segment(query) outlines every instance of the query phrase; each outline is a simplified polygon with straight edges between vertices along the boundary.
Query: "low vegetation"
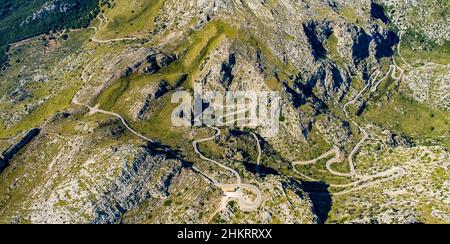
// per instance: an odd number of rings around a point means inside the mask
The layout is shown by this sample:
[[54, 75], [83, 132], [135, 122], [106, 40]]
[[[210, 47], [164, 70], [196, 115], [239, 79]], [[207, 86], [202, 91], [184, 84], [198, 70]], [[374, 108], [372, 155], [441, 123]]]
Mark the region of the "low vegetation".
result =
[[4, 64], [7, 60], [6, 53], [8, 49], [8, 45], [12, 43], [42, 34], [65, 29], [74, 29], [88, 26], [91, 20], [96, 16], [99, 11], [99, 7], [98, 0], [58, 0], [50, 3], [46, 0], [39, 0], [30, 2], [23, 0], [0, 0], [0, 64]]

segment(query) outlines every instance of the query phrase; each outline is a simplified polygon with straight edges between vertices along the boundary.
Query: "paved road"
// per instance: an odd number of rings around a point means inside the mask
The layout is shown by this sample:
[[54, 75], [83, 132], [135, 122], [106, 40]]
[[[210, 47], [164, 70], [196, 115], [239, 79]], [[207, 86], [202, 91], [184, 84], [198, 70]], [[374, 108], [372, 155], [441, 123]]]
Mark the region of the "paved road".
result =
[[[219, 208], [213, 215], [211, 219], [218, 213], [226, 208], [228, 203], [234, 199], [237, 199], [240, 210], [247, 212], [256, 211], [262, 203], [262, 193], [257, 187], [250, 184], [243, 184], [241, 177], [237, 171], [215, 160], [206, 157], [198, 148], [199, 143], [211, 141], [217, 138], [221, 135], [221, 131], [218, 127], [206, 126], [216, 131], [214, 136], [193, 141], [193, 145], [194, 149], [201, 159], [212, 163], [232, 173], [236, 178], [236, 184], [223, 184], [214, 178], [203, 173], [202, 174], [206, 177], [224, 192], [224, 195]], [[224, 118], [233, 115], [246, 112], [249, 110], [247, 109], [233, 112], [220, 117], [216, 121], [219, 125], [224, 126], [234, 123], [240, 120], [228, 121], [225, 123], [221, 123]], [[257, 165], [260, 165], [260, 163], [262, 152], [259, 140], [255, 133], [252, 134], [257, 142], [258, 154]], [[243, 189], [252, 192], [256, 195], [256, 198], [252, 201], [246, 198]], [[212, 107], [222, 105], [213, 104]]]
[[0, 137], [0, 140], [14, 140], [23, 135], [25, 133], [20, 132], [19, 131], [16, 135], [7, 137]]
[[199, 149], [198, 147], [199, 143], [208, 142], [206, 141], [211, 141], [217, 138], [221, 135], [221, 131], [219, 128], [213, 127], [208, 127], [213, 129], [217, 132], [216, 133], [214, 136], [207, 138], [196, 140], [192, 143], [195, 151], [199, 156], [202, 159], [215, 164], [224, 169], [231, 172], [235, 175], [237, 182], [237, 184], [241, 184], [242, 181], [240, 176], [238, 172], [233, 169], [222, 164], [203, 155]]
[[262, 151], [260, 142], [258, 137], [255, 133], [251, 132], [252, 137], [253, 136], [257, 143], [258, 154], [257, 161], [257, 165], [260, 165], [262, 155]]
[[[224, 191], [224, 198], [218, 212], [226, 208], [228, 202], [234, 199], [238, 199], [238, 205], [242, 211], [254, 211], [258, 209], [262, 202], [262, 194], [258, 188], [249, 184], [242, 184], [242, 180], [238, 172], [233, 169], [222, 164], [203, 155], [199, 149], [197, 144], [204, 142], [211, 141], [220, 136], [221, 134], [221, 129], [214, 127], [209, 127], [216, 131], [215, 135], [211, 137], [194, 141], [193, 144], [195, 151], [202, 159], [215, 164], [222, 168], [231, 172], [235, 175], [237, 182], [236, 184], [223, 184], [212, 177], [202, 172], [194, 166], [192, 169], [200, 173], [208, 179], [215, 185]], [[81, 106], [83, 106], [89, 109], [89, 114], [101, 113], [113, 116], [119, 118], [123, 125], [132, 133], [142, 139], [149, 142], [154, 142], [152, 139], [148, 138], [132, 129], [124, 118], [120, 115], [116, 113], [99, 109], [98, 106], [94, 107], [90, 106], [91, 105], [81, 103], [74, 97], [71, 103]], [[245, 198], [245, 194], [241, 190], [245, 190], [253, 192], [256, 196], [255, 200], [251, 201]], [[256, 135], [254, 135], [257, 140], [257, 142], [259, 153], [257, 165], [260, 165], [261, 151], [259, 140]]]
[[[331, 170], [331, 164], [342, 162], [342, 153], [339, 149], [335, 148], [322, 155], [315, 159], [307, 161], [293, 162], [294, 171], [301, 175], [308, 180], [317, 181], [316, 179], [302, 174], [296, 170], [295, 166], [300, 165], [307, 165], [314, 164], [323, 159], [335, 154], [336, 156], [327, 162], [327, 170], [334, 175], [343, 176], [349, 176], [353, 178], [357, 177], [357, 181], [347, 184], [335, 185], [337, 184], [330, 184], [331, 187], [336, 188], [352, 188], [331, 194], [338, 196], [346, 194], [382, 183], [394, 180], [405, 175], [406, 171], [400, 167], [395, 167], [389, 170], [370, 176], [362, 176], [356, 175], [353, 158], [360, 149], [364, 143], [370, 136], [366, 130], [364, 129], [353, 120], [351, 118], [347, 109], [349, 105], [354, 105], [371, 86], [371, 92], [377, 92], [379, 85], [391, 75], [394, 80], [398, 80], [402, 78], [405, 70], [398, 66], [394, 59], [394, 64], [390, 66], [389, 70], [385, 76], [376, 82], [381, 72], [377, 70], [371, 76], [368, 83], [355, 97], [346, 104], [343, 109], [347, 118], [362, 132], [363, 137], [353, 149], [349, 155], [348, 160], [349, 160], [350, 174], [341, 173]], [[398, 54], [409, 70], [420, 70], [438, 67], [450, 67], [450, 65], [442, 65], [429, 62], [420, 67], [414, 67], [405, 60], [400, 51], [403, 32], [400, 36], [400, 43], [398, 46]], [[399, 75], [396, 75], [397, 71], [400, 71]]]
[[155, 141], [137, 132], [130, 127], [126, 121], [122, 116], [118, 114], [113, 112], [107, 111], [100, 109], [97, 107], [92, 107], [86, 104], [81, 103], [76, 100], [76, 98], [75, 97], [72, 101], [72, 103], [81, 106], [83, 106], [89, 109], [89, 112], [90, 114], [101, 113], [113, 116], [119, 118], [123, 125], [131, 132], [135, 135], [144, 140], [149, 142], [154, 143]]
[[350, 153], [348, 157], [349, 164], [350, 170], [350, 177], [354, 178], [356, 175], [354, 160], [354, 157], [360, 149], [364, 143], [369, 137], [369, 135], [365, 129], [364, 129], [351, 118], [347, 109], [349, 105], [354, 105], [362, 96], [373, 84], [377, 84], [379, 85], [382, 81], [388, 77], [389, 73], [379, 81], [375, 82], [378, 77], [380, 76], [381, 72], [377, 70], [371, 76], [368, 83], [367, 84], [356, 96], [347, 103], [344, 105], [343, 109], [346, 116], [362, 133], [363, 137], [353, 149]]
[[312, 160], [306, 161], [298, 161], [291, 163], [293, 164], [295, 170], [295, 166], [301, 165], [302, 166], [315, 164], [322, 160], [327, 158], [332, 155], [336, 155], [333, 158], [327, 161], [326, 166], [327, 169], [331, 174], [342, 177], [350, 177], [350, 174], [346, 173], [343, 173], [335, 171], [331, 168], [332, 165], [336, 163], [341, 163], [345, 160], [343, 160], [344, 156], [340, 149], [336, 147], [334, 147], [334, 148], [318, 157]]
[[[344, 105], [343, 109], [346, 116], [362, 133], [363, 137], [354, 148], [353, 148], [348, 157], [350, 172], [350, 174], [338, 172], [332, 169], [331, 166], [336, 163], [340, 163], [344, 161], [344, 156], [340, 149], [336, 147], [315, 159], [307, 161], [298, 161], [293, 163], [294, 171], [309, 180], [314, 181], [318, 180], [300, 173], [296, 168], [297, 165], [309, 165], [314, 164], [334, 154], [335, 156], [326, 163], [327, 170], [332, 174], [337, 176], [355, 178], [358, 180], [348, 184], [330, 184], [330, 187], [337, 188], [352, 188], [338, 192], [332, 194], [337, 196], [347, 194], [354, 191], [373, 186], [377, 184], [393, 180], [403, 176], [406, 174], [405, 170], [399, 167], [395, 167], [389, 170], [370, 176], [365, 176], [357, 175], [355, 170], [354, 157], [368, 138], [370, 137], [369, 133], [352, 119], [347, 109], [349, 105], [354, 105], [370, 87], [372, 87], [371, 92], [376, 92], [378, 87], [390, 74], [393, 79], [401, 79], [405, 71], [393, 63], [388, 72], [384, 77], [377, 81], [378, 77], [380, 76], [381, 72], [377, 70], [371, 76], [368, 83], [366, 85], [354, 98]], [[400, 74], [395, 77], [396, 69], [400, 70]]]
[[[407, 173], [404, 169], [399, 167], [395, 167], [387, 171], [371, 176], [368, 177], [364, 180], [359, 181], [351, 184], [351, 186], [360, 185], [350, 189], [339, 192], [333, 193], [332, 194], [336, 196], [345, 195], [355, 191], [361, 190], [365, 188], [371, 187], [381, 183], [388, 182], [402, 177]], [[368, 183], [362, 184], [362, 182], [366, 182], [369, 181]], [[382, 179], [377, 179], [377, 178], [381, 178]]]
[[[209, 158], [205, 156], [201, 152], [198, 147], [199, 143], [210, 141], [214, 140], [221, 135], [220, 129], [215, 127], [208, 127], [215, 130], [217, 132], [214, 136], [202, 139], [196, 140], [192, 143], [195, 151], [203, 160], [213, 163], [226, 170], [231, 172], [235, 175], [237, 183], [235, 184], [223, 184], [218, 181], [212, 177], [208, 176], [204, 174], [208, 178], [218, 187], [222, 189], [225, 193], [224, 197], [228, 199], [228, 201], [224, 201], [227, 203], [233, 199], [238, 199], [239, 208], [243, 211], [254, 211], [258, 209], [261, 204], [262, 200], [262, 195], [259, 189], [253, 185], [247, 184], [243, 184], [240, 176], [238, 172], [233, 169], [222, 164], [215, 160]], [[252, 192], [257, 195], [255, 201], [248, 201], [244, 196], [242, 189], [245, 189]], [[224, 207], [222, 204], [221, 208], [226, 207], [226, 203]]]
[[[348, 184], [329, 184], [330, 187], [335, 188], [351, 188], [346, 190], [334, 193], [330, 193], [337, 196], [340, 195], [344, 195], [350, 193], [354, 191], [373, 186], [377, 184], [385, 182], [399, 178], [406, 174], [405, 170], [396, 166], [395, 168], [369, 176], [360, 176], [359, 180], [352, 182]], [[331, 174], [343, 177], [350, 177], [350, 174], [347, 174], [334, 171], [331, 167], [333, 163], [342, 163], [344, 155], [338, 148], [333, 148], [333, 149], [313, 160], [307, 161], [299, 161], [293, 163], [294, 171], [302, 176], [308, 180], [313, 181], [320, 181], [300, 173], [294, 166], [301, 165], [309, 165], [314, 164], [334, 154], [336, 155], [327, 162], [327, 169]], [[383, 179], [377, 179], [379, 178], [385, 178]]]
[[315, 159], [307, 161], [298, 161], [291, 163], [295, 166], [298, 165], [302, 165], [302, 166], [315, 164], [319, 161], [329, 157], [329, 156], [334, 154], [335, 155], [340, 155], [340, 150], [336, 147], [334, 147], [334, 148], [322, 155]]
[[[395, 62], [394, 65], [390, 65], [389, 71], [387, 72], [386, 76], [381, 79], [375, 84], [373, 86], [371, 90], [371, 92], [375, 92], [377, 91], [380, 84], [389, 77], [389, 74], [391, 74], [391, 76], [394, 80], [398, 80], [401, 79], [404, 73], [404, 70], [399, 67], [395, 65]], [[400, 72], [400, 74], [399, 76], [395, 76], [397, 68]]]

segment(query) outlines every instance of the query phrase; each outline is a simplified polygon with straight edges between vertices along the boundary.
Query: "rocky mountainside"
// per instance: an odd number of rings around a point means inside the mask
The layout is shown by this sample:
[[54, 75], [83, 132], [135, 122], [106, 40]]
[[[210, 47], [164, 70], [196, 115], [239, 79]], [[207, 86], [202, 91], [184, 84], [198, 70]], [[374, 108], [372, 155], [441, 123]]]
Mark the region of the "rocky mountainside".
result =
[[[89, 27], [76, 29], [58, 26], [42, 36], [8, 45], [8, 67], [0, 73], [0, 162], [0, 222], [9, 223], [450, 223], [450, 110], [450, 87], [449, 2], [440, 0], [409, 1], [335, 0], [134, 0], [111, 0], [98, 3], [99, 13], [90, 12], [86, 17], [91, 19]], [[267, 136], [263, 127], [243, 128], [221, 126], [216, 135], [214, 129], [207, 127], [175, 127], [170, 117], [177, 104], [171, 102], [173, 93], [181, 91], [192, 93], [198, 85], [215, 92], [277, 91], [281, 99], [281, 112], [277, 136]], [[27, 19], [37, 16], [40, 10], [35, 10]], [[62, 9], [45, 8], [49, 12]]]

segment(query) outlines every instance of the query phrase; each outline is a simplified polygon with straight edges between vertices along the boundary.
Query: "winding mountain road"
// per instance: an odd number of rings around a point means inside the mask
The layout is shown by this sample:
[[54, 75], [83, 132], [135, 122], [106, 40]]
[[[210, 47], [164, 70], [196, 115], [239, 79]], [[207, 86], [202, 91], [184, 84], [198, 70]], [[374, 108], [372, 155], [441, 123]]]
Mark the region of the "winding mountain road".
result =
[[[215, 130], [217, 132], [214, 136], [202, 139], [196, 140], [193, 143], [194, 150], [198, 154], [200, 158], [204, 160], [212, 163], [226, 170], [231, 172], [236, 178], [236, 184], [224, 184], [211, 177], [204, 174], [206, 176], [218, 187], [224, 191], [224, 196], [227, 200], [225, 206], [221, 205], [221, 209], [226, 208], [226, 204], [233, 199], [238, 199], [239, 208], [243, 211], [254, 211], [258, 209], [262, 202], [262, 194], [258, 188], [250, 184], [243, 184], [241, 177], [237, 171], [218, 162], [205, 156], [198, 148], [199, 143], [201, 143], [214, 140], [221, 135], [221, 129], [214, 127], [208, 127]], [[252, 201], [247, 200], [244, 196], [242, 190], [244, 189], [252, 192], [256, 195], [256, 199]], [[258, 157], [258, 165], [260, 159]]]
[[[326, 169], [333, 175], [344, 177], [348, 177], [352, 179], [356, 178], [358, 180], [348, 184], [330, 184], [330, 187], [337, 188], [352, 188], [331, 194], [336, 196], [343, 195], [359, 190], [396, 179], [405, 175], [407, 173], [403, 168], [397, 167], [369, 176], [357, 175], [355, 169], [354, 158], [365, 142], [370, 136], [368, 132], [352, 119], [348, 111], [348, 106], [353, 105], [358, 101], [367, 90], [372, 87], [371, 91], [372, 93], [377, 91], [380, 84], [390, 76], [396, 80], [401, 79], [404, 73], [404, 70], [397, 66], [394, 61], [394, 65], [390, 66], [389, 70], [385, 76], [377, 81], [377, 80], [381, 73], [379, 70], [374, 71], [371, 76], [368, 83], [364, 87], [357, 95], [344, 105], [343, 110], [348, 120], [352, 122], [361, 132], [363, 136], [356, 146], [353, 148], [348, 157], [350, 173], [344, 173], [338, 172], [332, 169], [331, 166], [336, 163], [340, 163], [344, 161], [344, 156], [340, 149], [336, 147], [315, 159], [307, 161], [298, 161], [292, 163], [295, 172], [309, 180], [314, 181], [318, 180], [300, 173], [296, 168], [297, 165], [312, 165], [334, 154], [336, 156], [326, 162]], [[401, 71], [397, 77], [395, 74], [397, 69]]]
[[[201, 173], [206, 177], [217, 187], [221, 189], [224, 193], [223, 200], [222, 198], [221, 204], [218, 210], [216, 210], [211, 219], [218, 213], [226, 208], [228, 203], [234, 199], [238, 200], [238, 204], [241, 211], [248, 212], [256, 211], [262, 203], [262, 193], [256, 186], [249, 184], [242, 183], [242, 179], [237, 171], [215, 160], [211, 159], [207, 157], [200, 151], [199, 147], [199, 143], [207, 142], [212, 141], [221, 136], [221, 131], [218, 127], [207, 126], [207, 127], [216, 131], [215, 135], [211, 137], [206, 138], [193, 141], [192, 144], [197, 155], [202, 159], [209, 162], [214, 164], [230, 172], [236, 177], [236, 184], [224, 184], [206, 174]], [[221, 123], [223, 118], [245, 112], [247, 112], [243, 110], [239, 110], [225, 115], [217, 119], [216, 122], [220, 125], [224, 126], [229, 124], [229, 122], [225, 123]], [[255, 133], [251, 133], [257, 142], [258, 154], [257, 165], [260, 165], [260, 163], [262, 152], [259, 140]], [[257, 195], [253, 201], [246, 198], [243, 190], [249, 191]], [[237, 121], [236, 119], [233, 123]]]
[[217, 132], [216, 133], [214, 136], [207, 138], [196, 140], [192, 142], [195, 151], [199, 156], [202, 159], [215, 164], [224, 169], [231, 172], [236, 178], [237, 184], [241, 184], [242, 181], [240, 176], [238, 172], [233, 169], [222, 164], [205, 156], [201, 152], [198, 147], [199, 143], [208, 142], [208, 141], [212, 141], [217, 138], [221, 135], [221, 131], [219, 128], [213, 127], [208, 127], [213, 129]]
[[[366, 91], [376, 92], [383, 81], [384, 81], [390, 76], [396, 80], [401, 79], [405, 71], [395, 64], [394, 59], [394, 65], [390, 65], [389, 70], [383, 78], [377, 80], [381, 74], [381, 71], [377, 70], [373, 72], [368, 82], [360, 92], [352, 99], [344, 105], [343, 110], [346, 116], [362, 133], [363, 137], [353, 149], [348, 156], [350, 173], [346, 173], [338, 172], [332, 169], [332, 164], [344, 162], [345, 156], [339, 148], [335, 147], [329, 151], [315, 159], [307, 161], [297, 161], [292, 163], [295, 172], [301, 175], [308, 180], [316, 181], [316, 180], [299, 172], [295, 167], [301, 165], [312, 165], [335, 154], [335, 156], [326, 162], [326, 168], [331, 174], [342, 177], [347, 177], [358, 180], [348, 184], [330, 184], [330, 187], [337, 188], [351, 188], [331, 194], [336, 195], [344, 195], [359, 190], [396, 179], [406, 174], [405, 170], [399, 167], [395, 167], [391, 169], [369, 176], [356, 175], [354, 158], [365, 142], [370, 136], [368, 132], [352, 119], [348, 111], [348, 107], [355, 104], [363, 95]], [[237, 199], [238, 206], [243, 211], [249, 212], [257, 210], [262, 205], [262, 193], [256, 186], [249, 184], [242, 183], [242, 179], [237, 171], [217, 161], [207, 157], [200, 151], [199, 144], [205, 142], [212, 141], [221, 136], [221, 131], [218, 127], [206, 126], [215, 131], [215, 135], [210, 137], [193, 141], [192, 145], [196, 154], [202, 159], [232, 173], [236, 179], [236, 184], [224, 184], [204, 173], [194, 166], [193, 169], [199, 172], [213, 183], [217, 187], [221, 189], [224, 193], [220, 206], [213, 216], [225, 209], [230, 201]], [[113, 112], [107, 111], [81, 103], [74, 97], [71, 103], [81, 106], [87, 107], [90, 114], [99, 113], [110, 115], [118, 118], [121, 122], [131, 133], [144, 140], [150, 142], [154, 142], [152, 139], [148, 138], [132, 129], [121, 115]], [[96, 31], [91, 41], [101, 44], [108, 44], [113, 42], [130, 41], [139, 40], [136, 37], [101, 40], [96, 37], [100, 28], [108, 22], [107, 18], [103, 14], [97, 17], [100, 22], [99, 27], [88, 27]], [[227, 126], [243, 120], [248, 120], [247, 118], [235, 119], [231, 121], [224, 122], [223, 120], [229, 116], [243, 113], [247, 113], [250, 109], [243, 109], [225, 115], [217, 119], [218, 126]], [[257, 165], [261, 163], [262, 150], [258, 136], [252, 132], [251, 135], [256, 139], [258, 152]], [[253, 193], [257, 196], [252, 200], [246, 198], [245, 190]], [[398, 49], [399, 55], [403, 61], [408, 67], [413, 67], [401, 56], [399, 43]], [[401, 73], [396, 77], [397, 70]], [[425, 65], [438, 65], [428, 63]], [[216, 105], [224, 107], [223, 105]]]
[[[226, 170], [231, 172], [236, 178], [236, 184], [224, 184], [202, 172], [194, 166], [193, 169], [197, 171], [210, 180], [215, 185], [224, 191], [224, 200], [221, 205], [221, 209], [225, 209], [228, 202], [234, 199], [238, 199], [238, 205], [242, 211], [254, 211], [258, 209], [262, 202], [262, 194], [258, 188], [249, 184], [243, 184], [239, 173], [233, 169], [207, 157], [202, 154], [198, 147], [199, 143], [205, 142], [213, 140], [221, 135], [220, 128], [210, 127], [216, 131], [216, 133], [213, 137], [193, 141], [193, 145], [195, 152], [204, 160], [213, 163]], [[89, 114], [101, 113], [112, 116], [117, 117], [121, 122], [131, 133], [144, 140], [153, 143], [153, 140], [139, 133], [130, 127], [125, 119], [120, 115], [116, 113], [99, 109], [98, 106], [93, 107], [87, 104], [79, 102], [75, 96], [72, 100], [72, 103], [76, 105], [83, 106], [89, 109]], [[104, 40], [100, 40], [94, 37], [91, 39], [97, 43], [109, 43], [118, 41], [135, 40], [138, 38], [127, 38]], [[252, 192], [256, 195], [255, 200], [251, 201], [245, 198], [244, 190]], [[259, 152], [258, 160], [257, 164], [260, 165], [261, 151], [259, 140], [257, 140]], [[103, 24], [103, 20], [99, 15], [98, 18], [100, 21], [99, 29]], [[95, 30], [97, 35], [98, 27], [89, 27]], [[245, 111], [239, 111], [236, 113], [242, 113]], [[104, 17], [106, 22], [108, 21], [104, 15]], [[225, 117], [233, 114], [229, 113]]]

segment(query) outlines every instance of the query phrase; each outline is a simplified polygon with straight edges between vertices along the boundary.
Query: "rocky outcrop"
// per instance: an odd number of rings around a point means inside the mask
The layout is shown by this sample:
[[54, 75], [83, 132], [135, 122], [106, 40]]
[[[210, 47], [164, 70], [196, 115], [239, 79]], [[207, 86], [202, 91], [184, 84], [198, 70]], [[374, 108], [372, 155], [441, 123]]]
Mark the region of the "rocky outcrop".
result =
[[371, 3], [371, 15], [374, 19], [378, 19], [382, 21], [382, 22], [386, 24], [390, 23], [390, 22], [389, 18], [385, 14], [383, 6], [382, 6], [378, 4], [373, 1]]
[[145, 62], [142, 67], [143, 71], [141, 72], [148, 74], [152, 74], [157, 73], [160, 69], [169, 65], [176, 60], [176, 56], [171, 56], [165, 55], [161, 53], [155, 53], [157, 54], [152, 54], [147, 57]]
[[151, 199], [163, 199], [169, 196], [169, 188], [174, 178], [178, 176], [181, 172], [183, 165], [179, 160], [170, 159], [164, 155], [156, 153], [147, 148], [143, 153], [136, 158], [129, 167], [125, 168], [118, 178], [100, 198], [94, 209], [95, 219], [92, 223], [118, 223], [123, 215], [128, 211], [139, 207], [145, 201]]
[[130, 112], [132, 117], [135, 121], [144, 119], [151, 108], [151, 104], [155, 102], [173, 88], [164, 80], [157, 83], [151, 83], [147, 85], [141, 89], [137, 92], [136, 96], [140, 98], [132, 107]]
[[234, 67], [236, 63], [236, 56], [233, 52], [232, 54], [230, 54], [227, 62], [222, 63], [220, 74], [220, 81], [223, 85], [224, 87], [228, 88], [232, 82], [234, 78], [233, 74], [232, 73]]
[[23, 138], [16, 144], [4, 152], [2, 154], [0, 158], [0, 174], [7, 167], [10, 160], [18, 153], [23, 149], [40, 133], [40, 129], [36, 128], [34, 128], [27, 132]]
[[114, 118], [116, 119], [110, 119], [106, 121], [103, 121], [93, 130], [96, 135], [102, 138], [110, 138], [117, 139], [119, 138], [125, 133], [126, 129], [122, 123], [118, 118]]
[[353, 50], [353, 54], [352, 55], [353, 61], [356, 65], [360, 63], [363, 60], [369, 57], [370, 55], [370, 43], [372, 42], [373, 38], [369, 35], [362, 29], [357, 29], [356, 33], [357, 33], [352, 49]]
[[343, 148], [348, 144], [351, 139], [352, 135], [352, 129], [349, 122], [343, 121], [334, 116], [328, 114], [322, 119], [317, 120], [315, 124], [321, 133], [324, 137], [324, 138], [330, 145], [334, 145], [338, 147]]
[[378, 60], [379, 59], [386, 57], [390, 57], [394, 55], [394, 47], [399, 44], [400, 39], [399, 38], [395, 32], [391, 31], [384, 31], [380, 33], [374, 33], [374, 38], [376, 45], [377, 43], [375, 56]]
[[326, 49], [325, 49], [323, 44], [324, 40], [330, 36], [331, 34], [331, 30], [328, 25], [328, 23], [323, 23], [319, 27], [317, 22], [310, 22], [306, 24], [303, 24], [303, 29], [306, 36], [311, 46], [312, 52], [312, 54], [316, 60], [324, 59], [326, 57], [327, 53]]

